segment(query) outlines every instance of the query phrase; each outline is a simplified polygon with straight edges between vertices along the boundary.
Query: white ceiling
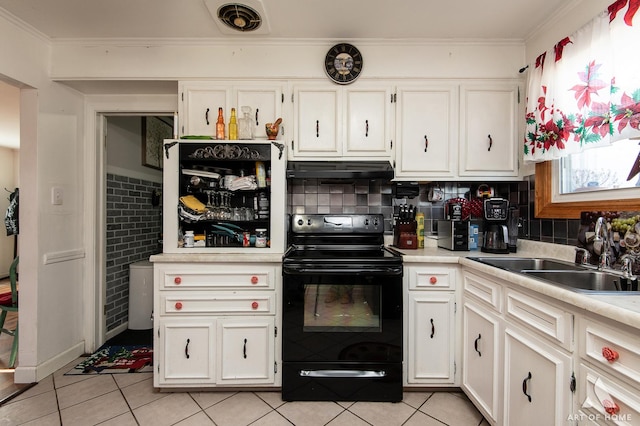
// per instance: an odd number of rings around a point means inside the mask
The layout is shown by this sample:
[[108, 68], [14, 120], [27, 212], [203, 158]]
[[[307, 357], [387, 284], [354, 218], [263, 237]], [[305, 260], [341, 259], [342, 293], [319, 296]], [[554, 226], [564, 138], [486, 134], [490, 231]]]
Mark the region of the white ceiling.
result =
[[244, 33], [224, 34], [214, 21], [207, 5], [215, 12], [220, 5], [233, 2], [224, 0], [0, 0], [0, 7], [53, 40], [75, 38], [202, 38], [243, 37], [349, 39], [504, 39], [526, 40], [543, 23], [565, 7], [580, 0], [450, 0], [446, 2], [433, 0], [238, 0], [261, 12], [267, 25], [268, 34]]

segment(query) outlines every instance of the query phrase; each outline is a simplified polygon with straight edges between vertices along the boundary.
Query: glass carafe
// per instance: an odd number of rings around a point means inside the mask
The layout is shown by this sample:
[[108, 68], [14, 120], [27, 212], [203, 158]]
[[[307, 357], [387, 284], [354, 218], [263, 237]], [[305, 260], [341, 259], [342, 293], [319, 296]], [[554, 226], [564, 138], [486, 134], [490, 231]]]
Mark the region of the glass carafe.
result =
[[252, 131], [252, 122], [250, 117], [251, 113], [251, 107], [247, 106], [242, 106], [241, 109], [242, 113], [242, 117], [238, 118], [238, 138], [244, 140], [248, 140], [253, 138]]

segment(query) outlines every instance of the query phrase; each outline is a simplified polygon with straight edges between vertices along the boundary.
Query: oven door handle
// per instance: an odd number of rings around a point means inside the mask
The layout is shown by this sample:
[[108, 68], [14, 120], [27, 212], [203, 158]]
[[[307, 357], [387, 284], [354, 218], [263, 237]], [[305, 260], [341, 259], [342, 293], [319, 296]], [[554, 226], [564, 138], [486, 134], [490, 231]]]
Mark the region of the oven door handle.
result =
[[360, 370], [345, 370], [325, 369], [323, 370], [300, 370], [298, 374], [302, 377], [333, 378], [382, 378], [386, 377], [386, 371]]

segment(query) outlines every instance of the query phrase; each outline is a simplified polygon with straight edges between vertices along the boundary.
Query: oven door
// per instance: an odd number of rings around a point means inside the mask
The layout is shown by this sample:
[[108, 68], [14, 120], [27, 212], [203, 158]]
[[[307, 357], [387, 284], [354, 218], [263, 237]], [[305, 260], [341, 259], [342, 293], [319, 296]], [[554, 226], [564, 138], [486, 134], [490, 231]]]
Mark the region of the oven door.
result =
[[402, 316], [402, 266], [374, 272], [372, 267], [357, 271], [339, 271], [332, 269], [307, 270], [302, 274], [284, 270], [283, 347], [283, 400], [346, 400], [399, 401], [402, 397], [402, 339], [403, 333]]

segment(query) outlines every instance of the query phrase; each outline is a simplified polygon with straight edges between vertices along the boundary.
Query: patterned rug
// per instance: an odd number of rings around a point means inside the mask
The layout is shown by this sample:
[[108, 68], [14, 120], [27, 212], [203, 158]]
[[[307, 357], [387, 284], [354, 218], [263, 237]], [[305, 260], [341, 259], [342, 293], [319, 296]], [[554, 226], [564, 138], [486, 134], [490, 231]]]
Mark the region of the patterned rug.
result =
[[153, 372], [153, 353], [152, 346], [144, 345], [123, 346], [115, 345], [107, 346], [105, 345], [97, 350], [94, 354], [83, 360], [68, 372], [64, 375], [103, 374], [113, 374], [128, 373]]

